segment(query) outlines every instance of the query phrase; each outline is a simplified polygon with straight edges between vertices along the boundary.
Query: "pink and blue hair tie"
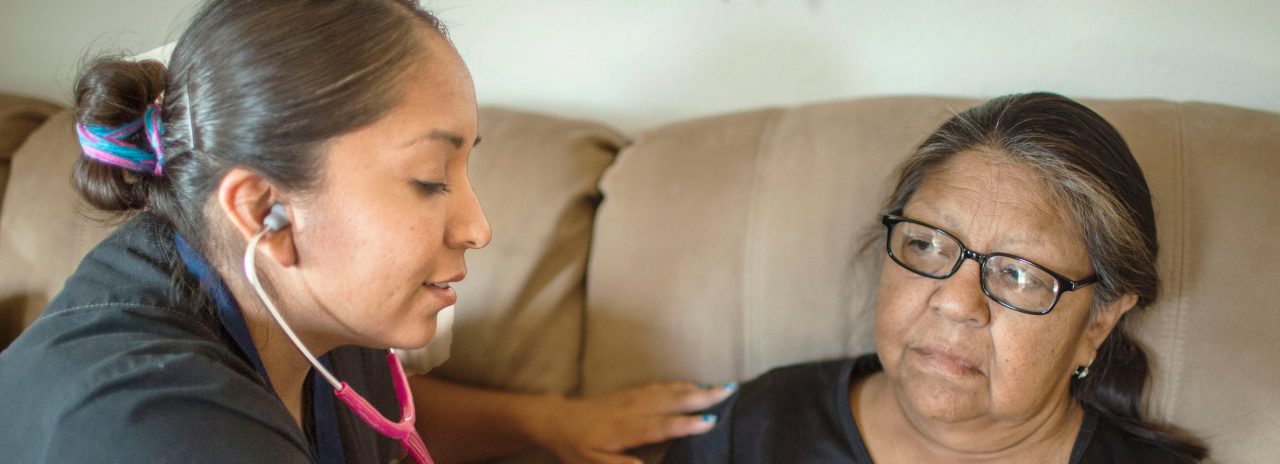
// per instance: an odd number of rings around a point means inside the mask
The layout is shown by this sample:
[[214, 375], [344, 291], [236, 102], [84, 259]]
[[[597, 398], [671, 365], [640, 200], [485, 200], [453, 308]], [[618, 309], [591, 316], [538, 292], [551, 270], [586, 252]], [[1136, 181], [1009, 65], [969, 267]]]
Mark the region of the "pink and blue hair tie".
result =
[[[164, 156], [163, 151], [163, 140], [164, 130], [160, 115], [160, 106], [154, 103], [149, 105], [141, 119], [116, 127], [76, 124], [76, 131], [85, 156], [100, 162], [121, 167], [137, 172], [149, 172], [157, 176], [163, 175]], [[132, 144], [126, 141], [140, 129], [144, 130], [150, 149]]]

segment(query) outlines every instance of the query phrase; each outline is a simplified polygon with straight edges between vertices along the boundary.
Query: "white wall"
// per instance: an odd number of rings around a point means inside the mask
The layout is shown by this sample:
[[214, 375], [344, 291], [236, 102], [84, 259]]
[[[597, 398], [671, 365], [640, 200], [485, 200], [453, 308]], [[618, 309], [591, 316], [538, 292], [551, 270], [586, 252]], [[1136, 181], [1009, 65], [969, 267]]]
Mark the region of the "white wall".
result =
[[[1090, 0], [1052, 2], [767, 0], [422, 0], [443, 18], [474, 75], [480, 102], [600, 120], [628, 131], [675, 119], [762, 106], [871, 95], [923, 93], [980, 96], [1043, 89], [1078, 97], [1149, 97], [1216, 102], [1280, 112], [1280, 1]], [[58, 0], [0, 0], [18, 5], [15, 19], [7, 2], [0, 23], [0, 89], [55, 98], [71, 85], [72, 66], [88, 42], [120, 29], [143, 50], [176, 36], [182, 15], [195, 1], [119, 0], [108, 2]], [[128, 17], [149, 20], [87, 21], [79, 16], [109, 16], [108, 5], [134, 5]], [[40, 51], [14, 50], [14, 41], [40, 45]]]
[[178, 36], [186, 20], [194, 10], [195, 0], [0, 0], [0, 91], [38, 97], [66, 104], [70, 102], [77, 70], [83, 58], [96, 56], [100, 53], [144, 52]]

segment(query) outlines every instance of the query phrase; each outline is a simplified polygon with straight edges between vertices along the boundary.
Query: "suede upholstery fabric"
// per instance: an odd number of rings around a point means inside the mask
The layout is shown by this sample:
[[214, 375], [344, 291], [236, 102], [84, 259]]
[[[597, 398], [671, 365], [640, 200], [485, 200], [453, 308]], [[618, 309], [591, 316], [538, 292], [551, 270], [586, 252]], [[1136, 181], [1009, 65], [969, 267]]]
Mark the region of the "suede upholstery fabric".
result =
[[[588, 323], [583, 365], [583, 391], [597, 393], [655, 380], [690, 378], [711, 383], [748, 379], [780, 365], [869, 352], [872, 346], [874, 291], [883, 257], [882, 242], [874, 241], [863, 255], [867, 234], [879, 228], [878, 214], [898, 162], [950, 115], [980, 101], [898, 96], [740, 113], [677, 123], [641, 132], [605, 176], [602, 187], [606, 200], [598, 213], [588, 278]], [[1280, 425], [1280, 335], [1280, 297], [1274, 293], [1280, 250], [1271, 238], [1280, 228], [1280, 193], [1273, 186], [1280, 173], [1280, 115], [1210, 104], [1132, 100], [1084, 102], [1117, 126], [1142, 166], [1153, 194], [1162, 249], [1158, 265], [1165, 288], [1159, 301], [1129, 324], [1151, 353], [1155, 370], [1149, 405], [1154, 417], [1169, 420], [1207, 439], [1220, 462], [1263, 462], [1280, 453], [1273, 431]]]
[[433, 373], [464, 383], [534, 393], [571, 393], [578, 383], [584, 305], [586, 264], [595, 211], [600, 199], [598, 180], [626, 139], [618, 133], [599, 124], [555, 118], [487, 107], [481, 111], [480, 130], [483, 142], [473, 150], [468, 171], [494, 234], [489, 247], [468, 252], [468, 278], [455, 285], [459, 294], [450, 359]]
[[96, 215], [83, 206], [71, 185], [71, 171], [80, 151], [73, 129], [74, 119], [71, 111], [63, 111], [49, 118], [12, 157], [12, 173], [0, 218], [0, 340], [0, 346], [5, 346], [39, 315], [90, 249], [109, 233], [112, 229], [88, 218]]
[[10, 170], [10, 160], [15, 152], [33, 131], [42, 125], [49, 117], [60, 109], [58, 105], [30, 98], [0, 94], [0, 200], [3, 200], [6, 185]]

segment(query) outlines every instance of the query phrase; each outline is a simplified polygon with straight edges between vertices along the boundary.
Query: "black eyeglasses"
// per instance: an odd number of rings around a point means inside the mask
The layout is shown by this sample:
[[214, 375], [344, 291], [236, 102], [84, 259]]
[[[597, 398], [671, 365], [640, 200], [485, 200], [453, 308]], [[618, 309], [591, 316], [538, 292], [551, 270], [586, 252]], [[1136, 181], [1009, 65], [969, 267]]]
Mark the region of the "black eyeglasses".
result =
[[881, 221], [888, 229], [886, 249], [890, 258], [905, 269], [922, 276], [937, 279], [947, 279], [959, 270], [965, 259], [971, 259], [979, 263], [981, 269], [980, 280], [983, 292], [994, 301], [1010, 309], [1027, 314], [1042, 315], [1049, 313], [1057, 303], [1064, 292], [1074, 291], [1097, 282], [1096, 274], [1077, 282], [1032, 261], [1006, 253], [979, 254], [966, 247], [961, 241], [943, 230], [922, 222], [891, 214], [885, 214]]

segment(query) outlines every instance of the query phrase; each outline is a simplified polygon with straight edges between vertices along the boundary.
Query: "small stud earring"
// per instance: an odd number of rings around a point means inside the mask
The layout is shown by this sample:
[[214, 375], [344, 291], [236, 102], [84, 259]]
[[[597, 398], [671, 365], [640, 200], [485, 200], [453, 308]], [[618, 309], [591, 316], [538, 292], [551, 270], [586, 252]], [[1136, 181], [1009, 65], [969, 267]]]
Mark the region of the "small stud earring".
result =
[[1089, 365], [1078, 366], [1074, 371], [1073, 374], [1076, 379], [1084, 379], [1088, 375], [1089, 369]]

